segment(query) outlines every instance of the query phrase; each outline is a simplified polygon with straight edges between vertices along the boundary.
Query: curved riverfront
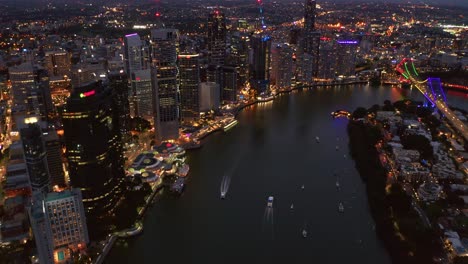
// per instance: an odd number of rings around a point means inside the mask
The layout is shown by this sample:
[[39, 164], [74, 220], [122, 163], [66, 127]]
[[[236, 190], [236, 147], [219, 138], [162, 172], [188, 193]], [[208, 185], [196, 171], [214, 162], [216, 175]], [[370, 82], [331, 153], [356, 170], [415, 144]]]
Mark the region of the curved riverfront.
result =
[[[385, 100], [397, 101], [404, 97], [422, 99], [416, 90], [399, 90], [389, 86], [379, 87], [357, 85], [294, 91], [290, 94], [283, 94], [274, 100], [251, 106], [240, 112], [238, 116], [239, 124], [225, 134], [217, 133], [207, 138], [203, 148], [188, 153], [187, 162], [190, 166], [190, 175], [185, 192], [178, 198], [162, 194], [153, 206], [148, 209], [142, 234], [123, 243], [116, 243], [105, 262], [110, 263], [249, 263], [390, 263], [390, 258], [374, 231], [374, 223], [368, 209], [365, 187], [355, 169], [353, 160], [343, 156], [348, 153], [347, 119], [331, 119], [329, 114], [337, 109], [352, 110], [359, 106], [369, 107]], [[230, 177], [229, 192], [225, 199], [220, 199], [220, 186], [224, 177]], [[266, 201], [269, 196], [274, 196], [274, 208], [267, 208]], [[336, 206], [342, 201], [345, 213], [339, 213]], [[301, 231], [307, 229], [307, 238], [303, 238]], [[339, 176], [340, 189], [335, 188]], [[316, 136], [320, 137], [320, 144], [315, 141]]]

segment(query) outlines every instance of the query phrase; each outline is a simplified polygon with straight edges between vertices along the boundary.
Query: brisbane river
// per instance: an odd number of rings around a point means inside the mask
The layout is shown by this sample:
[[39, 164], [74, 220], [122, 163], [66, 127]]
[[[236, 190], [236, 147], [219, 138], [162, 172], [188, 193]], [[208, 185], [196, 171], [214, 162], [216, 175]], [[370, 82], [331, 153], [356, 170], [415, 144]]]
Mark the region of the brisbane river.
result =
[[[273, 102], [261, 103], [245, 109], [238, 115], [239, 124], [227, 133], [217, 133], [208, 137], [202, 148], [188, 152], [187, 162], [190, 166], [189, 179], [184, 193], [177, 198], [161, 194], [145, 216], [143, 233], [133, 238], [117, 242], [106, 259], [106, 263], [292, 263], [390, 263], [389, 256], [374, 230], [374, 222], [369, 211], [365, 188], [348, 153], [347, 120], [342, 118], [333, 119], [329, 113], [338, 109], [353, 111], [357, 106], [370, 107], [374, 104], [383, 104], [384, 100], [396, 101], [405, 98], [422, 99], [417, 90], [403, 90], [386, 86], [350, 85], [299, 90], [279, 96]], [[457, 106], [467, 102], [463, 95], [449, 95], [448, 100]], [[273, 208], [267, 208], [267, 198], [274, 195]], [[227, 191], [225, 200], [220, 199], [220, 189]], [[340, 213], [337, 208], [340, 202], [345, 206], [344, 212]], [[302, 229], [308, 230], [307, 238], [302, 237]], [[320, 137], [320, 143], [316, 143], [316, 136]], [[340, 190], [335, 186], [338, 179]]]

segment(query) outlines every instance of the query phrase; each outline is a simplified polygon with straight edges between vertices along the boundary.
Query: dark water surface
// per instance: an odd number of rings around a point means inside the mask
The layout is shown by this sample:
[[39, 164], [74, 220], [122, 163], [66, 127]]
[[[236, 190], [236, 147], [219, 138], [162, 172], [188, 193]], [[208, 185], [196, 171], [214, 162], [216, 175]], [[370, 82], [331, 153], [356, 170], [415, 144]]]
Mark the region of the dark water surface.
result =
[[[370, 215], [364, 186], [349, 156], [346, 129], [347, 119], [331, 119], [330, 112], [339, 109], [353, 110], [359, 106], [370, 107], [387, 99], [394, 101], [404, 98], [421, 98], [417, 91], [401, 90], [389, 87], [372, 87], [359, 85], [298, 91], [282, 96], [274, 101], [253, 106], [242, 111], [238, 116], [239, 124], [227, 133], [220, 133], [210, 136], [202, 148], [189, 152], [190, 179], [183, 195], [179, 199], [162, 196], [149, 211], [144, 222], [143, 235], [115, 244], [105, 263], [302, 263], [390, 263], [389, 256], [373, 230], [373, 221]], [[220, 187], [227, 177], [231, 180], [225, 201], [220, 199]], [[269, 210], [266, 205], [268, 196], [274, 196], [274, 206]], [[338, 205], [342, 201], [345, 207], [344, 213], [338, 213]], [[301, 232], [305, 227], [308, 232], [307, 238], [303, 238]], [[341, 189], [336, 189], [337, 173]], [[320, 144], [315, 141], [316, 135], [320, 138]], [[289, 208], [294, 203], [294, 210]]]

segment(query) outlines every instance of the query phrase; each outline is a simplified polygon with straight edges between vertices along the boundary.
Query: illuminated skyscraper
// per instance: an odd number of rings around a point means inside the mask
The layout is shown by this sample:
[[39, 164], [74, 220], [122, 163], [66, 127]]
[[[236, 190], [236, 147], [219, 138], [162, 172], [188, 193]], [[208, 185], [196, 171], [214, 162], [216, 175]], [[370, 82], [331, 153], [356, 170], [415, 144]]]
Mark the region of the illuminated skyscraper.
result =
[[137, 70], [132, 73], [132, 86], [134, 89], [134, 95], [135, 115], [142, 117], [148, 120], [154, 119], [153, 106], [152, 92], [151, 75], [151, 69], [146, 69], [144, 70]]
[[[336, 76], [354, 76], [355, 74], [356, 59], [357, 49], [359, 47], [359, 43], [357, 40], [349, 38], [339, 38], [335, 43], [336, 57], [337, 61], [336, 68]], [[338, 63], [343, 62], [345, 63]]]
[[57, 185], [63, 187], [66, 185], [64, 172], [61, 152], [62, 150], [61, 143], [59, 139], [56, 130], [50, 127], [43, 135], [45, 145], [47, 157], [47, 162], [50, 175], [51, 186]]
[[86, 209], [87, 215], [91, 222], [96, 223], [96, 220], [112, 212], [121, 195], [120, 186], [124, 175], [121, 143], [118, 136], [118, 123], [113, 120], [114, 116], [111, 90], [99, 80], [75, 87], [64, 109], [62, 116], [65, 137], [66, 155], [68, 162], [70, 182], [73, 187], [80, 188], [82, 192], [84, 205]]
[[55, 263], [64, 263], [71, 258], [71, 249], [75, 252], [85, 249], [89, 239], [85, 213], [83, 205], [81, 191], [75, 188], [70, 190], [66, 190], [58, 193], [56, 192], [50, 193], [45, 196], [43, 203], [44, 212], [47, 218], [50, 231], [52, 235], [52, 243], [54, 251], [53, 255]]
[[252, 88], [256, 91], [257, 95], [260, 95], [269, 92], [269, 86], [271, 55], [271, 37], [263, 34], [258, 35], [253, 35], [251, 39], [252, 51], [251, 65], [250, 76], [250, 83]]
[[[129, 129], [130, 113], [128, 95], [128, 80], [127, 75], [122, 71], [117, 72], [109, 72], [109, 86], [112, 90], [113, 94], [114, 114], [114, 121], [118, 122], [118, 126], [120, 130], [120, 135], [124, 140], [128, 135]], [[152, 101], [152, 92], [148, 98]], [[151, 108], [151, 113], [153, 110]]]
[[143, 44], [140, 37], [137, 33], [133, 33], [125, 36], [124, 40], [125, 70], [128, 76], [131, 76], [132, 73], [138, 70], [142, 70], [144, 65]]
[[221, 68], [222, 72], [222, 78], [221, 97], [222, 101], [231, 103], [236, 101], [237, 99], [238, 83], [238, 72], [240, 71], [238, 66], [232, 65], [225, 65]]
[[198, 119], [200, 114], [199, 99], [200, 69], [200, 58], [198, 54], [182, 54], [178, 56], [179, 74], [179, 79], [181, 119], [183, 121], [190, 121]]
[[291, 88], [292, 70], [292, 55], [293, 51], [288, 44], [278, 44], [273, 44], [272, 51], [272, 61], [271, 80], [272, 84], [279, 88]]
[[304, 21], [304, 28], [302, 34], [302, 38], [300, 44], [298, 55], [298, 77], [299, 81], [306, 83], [312, 82], [312, 77], [317, 77], [318, 73], [319, 52], [320, 38], [320, 33], [315, 30], [316, 3], [315, 0], [306, 0], [305, 6]]
[[155, 116], [155, 123], [156, 139], [159, 141], [178, 139], [179, 135], [179, 100], [178, 102], [179, 90], [177, 79], [178, 72], [177, 65], [177, 60], [179, 33], [176, 29], [162, 28], [164, 29], [153, 29], [151, 32], [151, 54], [152, 74], [153, 104]]
[[210, 64], [218, 65], [222, 65], [225, 63], [226, 41], [226, 36], [227, 32], [226, 25], [226, 19], [224, 14], [218, 10], [213, 11], [215, 12], [209, 14], [208, 22], [207, 27], [208, 34], [207, 35], [208, 39], [209, 61]]
[[50, 175], [47, 160], [46, 150], [41, 128], [36, 118], [25, 118], [25, 127], [20, 129], [21, 140], [23, 145], [25, 159], [32, 189], [33, 192], [47, 193], [50, 189]]

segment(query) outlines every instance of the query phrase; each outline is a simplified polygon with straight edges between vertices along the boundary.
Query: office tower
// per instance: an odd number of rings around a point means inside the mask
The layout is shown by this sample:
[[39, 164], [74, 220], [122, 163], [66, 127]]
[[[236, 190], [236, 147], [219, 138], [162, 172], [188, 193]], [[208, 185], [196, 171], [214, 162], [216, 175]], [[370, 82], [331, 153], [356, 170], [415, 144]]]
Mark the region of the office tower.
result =
[[[304, 18], [304, 28], [302, 34], [302, 38], [298, 54], [298, 71], [299, 69], [298, 77], [299, 81], [306, 83], [312, 82], [314, 77], [317, 77], [318, 73], [319, 52], [320, 38], [320, 33], [315, 30], [316, 3], [315, 0], [306, 0]], [[312, 78], [309, 76], [312, 75]]]
[[239, 67], [234, 65], [223, 65], [225, 66], [221, 67], [222, 71], [222, 77], [221, 98], [223, 102], [227, 102], [232, 103], [237, 101], [238, 81], [238, 77]]
[[273, 45], [272, 50], [272, 61], [271, 80], [272, 84], [279, 88], [291, 88], [292, 70], [292, 54], [293, 52], [291, 48], [288, 44], [278, 44]]
[[45, 197], [43, 204], [44, 212], [47, 218], [51, 234], [52, 234], [52, 243], [54, 251], [53, 255], [55, 262], [65, 262], [70, 258], [71, 250], [75, 252], [85, 249], [89, 241], [88, 232], [85, 213], [83, 205], [81, 191], [75, 188], [74, 189], [58, 192], [48, 193]]
[[203, 82], [201, 83], [200, 84], [199, 96], [200, 104], [200, 111], [202, 112], [206, 112], [210, 110], [215, 110], [219, 108], [220, 103], [219, 98], [220, 98], [219, 91], [220, 89], [218, 84], [213, 82]]
[[88, 219], [92, 222], [111, 213], [121, 196], [120, 187], [124, 173], [122, 156], [118, 134], [119, 129], [113, 119], [114, 115], [112, 104], [112, 90], [100, 81], [95, 81], [80, 86], [76, 86], [65, 106], [62, 115], [70, 181], [71, 186], [81, 189]]
[[36, 89], [31, 90], [31, 102], [33, 107], [32, 111], [34, 115], [39, 115], [47, 120], [54, 116], [55, 110], [52, 100], [50, 86], [50, 79], [46, 71], [42, 69], [36, 70], [36, 82], [37, 84]]
[[49, 264], [54, 263], [53, 248], [52, 232], [49, 221], [48, 216], [44, 210], [43, 203], [43, 196], [35, 195], [32, 200], [29, 209], [28, 207], [29, 219], [31, 224], [31, 228], [33, 232], [39, 263]]
[[58, 79], [64, 79], [64, 75], [70, 77], [71, 63], [71, 59], [70, 54], [66, 51], [47, 51], [45, 54], [45, 67], [48, 73], [49, 77], [54, 77]]
[[335, 50], [334, 43], [331, 39], [327, 38], [322, 38], [320, 44], [320, 55], [319, 64], [318, 79], [322, 81], [330, 81], [336, 77], [335, 74], [337, 63]]
[[31, 63], [23, 63], [23, 64], [9, 68], [9, 75], [12, 87], [12, 93], [13, 97], [12, 104], [13, 107], [20, 105], [27, 106], [28, 104], [28, 98], [30, 95], [32, 90], [35, 89], [36, 84], [35, 81], [34, 69]]
[[59, 138], [55, 129], [53, 128], [48, 128], [44, 133], [43, 131], [43, 136], [45, 144], [46, 154], [47, 163], [50, 175], [51, 187], [56, 186], [65, 187], [66, 185], [65, 177], [63, 168], [62, 153], [61, 155], [62, 149], [61, 144]]
[[135, 73], [137, 71], [146, 70], [144, 61], [145, 59], [144, 48], [144, 44], [140, 37], [137, 33], [130, 34], [125, 35], [124, 42], [124, 63], [125, 71], [127, 75], [130, 79], [130, 85], [131, 87], [129, 91], [129, 108], [131, 116], [138, 116], [137, 110], [138, 111], [136, 102], [137, 100], [136, 96], [137, 84]]
[[220, 84], [222, 79], [221, 73], [222, 71], [221, 66], [212, 64], [209, 64], [206, 69], [206, 81], [209, 82], [214, 82], [218, 84]]
[[156, 137], [157, 141], [174, 140], [179, 138], [179, 103], [178, 101], [179, 91], [177, 80], [177, 58], [179, 34], [178, 30], [165, 28], [163, 29], [153, 29], [151, 32], [151, 40], [152, 80], [155, 120], [154, 124], [156, 133]]
[[355, 76], [356, 57], [357, 49], [359, 45], [359, 41], [352, 39], [339, 39], [335, 42], [336, 58], [338, 63], [336, 65], [336, 76]]
[[240, 90], [247, 83], [249, 75], [249, 38], [245, 35], [244, 35], [239, 32], [235, 32], [235, 33], [231, 35], [231, 41], [230, 54], [231, 60], [229, 64], [232, 65], [236, 65], [238, 68], [237, 81], [238, 89]]
[[145, 69], [143, 70], [137, 70], [132, 73], [132, 87], [134, 90], [134, 101], [135, 115], [149, 120], [154, 118], [153, 108], [152, 88], [151, 73], [151, 69]]
[[209, 56], [209, 63], [216, 65], [222, 65], [225, 63], [226, 41], [226, 36], [227, 32], [226, 25], [226, 19], [224, 13], [220, 12], [219, 10], [215, 10], [213, 13], [209, 14], [207, 27], [207, 31]]
[[26, 196], [18, 195], [13, 197], [9, 197], [4, 200], [3, 209], [3, 213], [1, 217], [0, 234], [1, 242], [5, 243], [12, 242], [19, 242], [25, 239], [29, 239], [30, 237], [29, 233], [30, 229], [28, 221], [27, 211], [25, 210]]
[[[122, 71], [111, 72], [109, 75], [109, 86], [113, 92], [114, 116], [114, 120], [118, 123], [121, 139], [125, 140], [127, 137], [130, 129], [129, 125], [130, 117], [130, 113], [128, 97], [128, 79], [126, 73]], [[152, 99], [152, 92], [148, 98]], [[153, 110], [151, 108], [151, 113]]]
[[182, 122], [188, 122], [193, 121], [198, 119], [200, 114], [199, 103], [199, 98], [200, 70], [200, 58], [199, 54], [181, 54], [178, 56], [179, 76], [180, 102], [180, 113]]
[[50, 175], [48, 167], [46, 150], [43, 137], [42, 136], [42, 131], [40, 126], [37, 122], [37, 118], [33, 117], [25, 118], [25, 127], [21, 128], [20, 131], [21, 139], [24, 151], [24, 155], [30, 180], [32, 191], [35, 192], [47, 193], [50, 189]]
[[290, 30], [289, 35], [289, 44], [294, 45], [300, 44], [299, 43], [301, 31], [299, 28], [294, 28]]
[[143, 69], [143, 44], [140, 37], [137, 33], [132, 33], [134, 34], [125, 35], [124, 41], [124, 45], [125, 71], [129, 77], [135, 71]]
[[265, 94], [269, 92], [269, 86], [271, 55], [271, 37], [264, 35], [255, 35], [251, 37], [252, 53], [251, 63], [250, 78], [250, 85], [255, 91], [257, 95], [261, 95]]
[[26, 164], [24, 157], [24, 153], [22, 143], [19, 141], [15, 141], [10, 145], [9, 152], [9, 160], [6, 166], [6, 180], [3, 186], [3, 189], [5, 197], [13, 197], [19, 195], [31, 196], [31, 186], [28, 172]]

